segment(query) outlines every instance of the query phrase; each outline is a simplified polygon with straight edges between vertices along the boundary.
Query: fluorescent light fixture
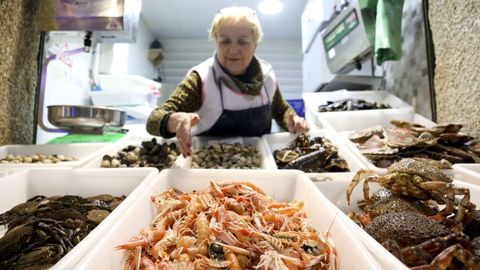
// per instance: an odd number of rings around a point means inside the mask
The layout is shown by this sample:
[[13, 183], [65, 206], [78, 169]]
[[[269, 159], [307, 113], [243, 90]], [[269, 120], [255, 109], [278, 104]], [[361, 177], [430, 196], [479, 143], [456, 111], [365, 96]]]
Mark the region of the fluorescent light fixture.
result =
[[282, 11], [283, 9], [283, 4], [281, 1], [277, 0], [263, 0], [263, 1], [259, 3], [258, 8], [261, 13], [269, 15], [273, 15], [278, 13]]

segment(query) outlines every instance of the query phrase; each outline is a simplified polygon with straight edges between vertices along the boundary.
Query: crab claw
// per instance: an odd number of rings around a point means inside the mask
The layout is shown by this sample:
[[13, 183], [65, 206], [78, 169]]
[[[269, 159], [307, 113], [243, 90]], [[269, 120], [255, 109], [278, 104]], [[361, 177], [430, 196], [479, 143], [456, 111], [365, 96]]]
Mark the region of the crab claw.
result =
[[[377, 174], [374, 171], [366, 169], [362, 169], [358, 171], [357, 172], [352, 179], [351, 182], [347, 188], [346, 195], [347, 204], [350, 205], [350, 200], [351, 194], [356, 186], [367, 177], [373, 176]], [[364, 198], [367, 200], [370, 198]]]

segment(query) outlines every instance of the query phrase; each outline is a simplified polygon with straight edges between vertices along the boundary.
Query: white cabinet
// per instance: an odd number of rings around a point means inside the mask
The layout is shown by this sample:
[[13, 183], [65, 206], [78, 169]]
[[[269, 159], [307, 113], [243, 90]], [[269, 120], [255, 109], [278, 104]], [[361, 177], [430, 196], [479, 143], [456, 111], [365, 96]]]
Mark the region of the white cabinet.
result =
[[322, 83], [331, 81], [335, 77], [330, 72], [327, 65], [326, 60], [322, 39], [320, 34], [316, 34], [314, 38], [311, 46], [307, 53], [304, 53], [304, 57], [302, 66], [303, 82], [303, 92], [311, 92], [317, 90]]

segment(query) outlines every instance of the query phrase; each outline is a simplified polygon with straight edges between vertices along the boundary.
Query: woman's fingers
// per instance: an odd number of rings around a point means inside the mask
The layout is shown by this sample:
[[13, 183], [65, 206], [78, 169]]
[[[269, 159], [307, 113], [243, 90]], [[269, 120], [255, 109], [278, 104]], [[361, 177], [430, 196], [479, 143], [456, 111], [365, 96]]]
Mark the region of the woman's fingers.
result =
[[308, 132], [310, 128], [307, 122], [306, 122], [304, 118], [291, 114], [289, 116], [287, 125], [288, 131], [295, 134]]
[[191, 120], [191, 127], [195, 126], [196, 125], [200, 122], [200, 118], [198, 114], [194, 113], [189, 113]]
[[295, 133], [295, 129], [294, 116], [293, 114], [289, 114], [288, 118], [287, 127], [289, 132], [294, 133]]
[[195, 113], [188, 113], [189, 121], [186, 121], [185, 132], [186, 132], [185, 147], [185, 152], [186, 156], [190, 156], [193, 154], [192, 147], [192, 139], [191, 128], [199, 123], [200, 119], [199, 115]]
[[191, 126], [189, 118], [188, 120], [186, 119], [182, 124], [177, 132], [177, 137], [180, 144], [181, 150], [182, 153], [184, 157], [188, 157], [192, 154], [191, 145], [192, 144], [191, 139]]
[[295, 127], [296, 133], [304, 133], [309, 131], [309, 126], [305, 119], [297, 116], [294, 118], [296, 118], [294, 122], [296, 123], [296, 125]]
[[191, 155], [192, 154], [191, 145], [191, 138], [184, 128], [181, 128], [177, 133], [177, 141], [179, 145], [181, 152], [184, 157], [187, 157]]
[[180, 124], [177, 129], [176, 136], [177, 134], [177, 140], [180, 146], [180, 149], [184, 157], [187, 157], [192, 155], [192, 141], [191, 128], [199, 123], [200, 119], [201, 118], [197, 115], [199, 114], [191, 113], [187, 113], [189, 114], [185, 114]]

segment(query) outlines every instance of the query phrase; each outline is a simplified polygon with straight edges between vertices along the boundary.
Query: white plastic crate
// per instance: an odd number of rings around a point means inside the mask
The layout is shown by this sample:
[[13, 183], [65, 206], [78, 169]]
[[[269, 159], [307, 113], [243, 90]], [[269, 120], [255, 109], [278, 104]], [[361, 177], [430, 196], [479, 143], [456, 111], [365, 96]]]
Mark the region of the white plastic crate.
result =
[[317, 130], [328, 129], [332, 130], [334, 129], [330, 126], [325, 126], [324, 123], [320, 123], [317, 119], [315, 114], [309, 110], [307, 109], [305, 109], [305, 119], [309, 125], [310, 126], [310, 130]]
[[456, 179], [473, 184], [479, 186], [480, 186], [480, 164], [467, 164], [463, 163], [461, 164], [454, 164], [453, 167], [453, 173], [456, 177]]
[[[344, 141], [339, 138], [340, 134], [336, 133], [329, 130], [317, 130], [311, 131], [307, 134], [312, 138], [315, 137], [323, 137], [331, 141], [338, 149], [338, 153], [340, 157], [345, 159], [351, 172], [354, 172], [362, 168], [366, 167], [351, 151], [343, 142]], [[278, 149], [284, 148], [287, 144], [295, 139], [297, 135], [285, 132], [285, 133], [268, 134], [261, 137], [266, 143], [270, 156], [275, 167], [274, 168], [278, 169], [273, 156], [273, 152]], [[309, 177], [315, 179], [319, 173], [306, 173]], [[326, 172], [324, 173], [320, 173], [322, 175], [329, 174], [331, 173]]]
[[[0, 213], [10, 210], [13, 207], [37, 195], [52, 196], [78, 195], [84, 197], [93, 196], [101, 194], [110, 194], [114, 196], [118, 196], [127, 195], [126, 199], [104, 220], [93, 230], [77, 245], [50, 269], [72, 269], [74, 266], [99, 240], [115, 223], [122, 214], [148, 184], [157, 173], [155, 169], [149, 168], [108, 170], [83, 169], [59, 168], [57, 169], [35, 169], [20, 171], [0, 178]], [[2, 232], [0, 236], [4, 236]]]
[[[259, 137], [220, 137], [196, 136], [192, 138], [192, 147], [193, 151], [197, 150], [213, 142], [217, 142], [233, 144], [234, 143], [239, 143], [245, 146], [254, 145], [259, 151], [261, 158], [261, 167], [258, 169], [274, 169], [276, 166], [274, 161], [269, 151], [268, 147], [263, 140]], [[182, 168], [191, 168], [192, 156], [185, 159], [182, 165]]]
[[114, 250], [114, 247], [128, 242], [131, 237], [137, 235], [141, 229], [149, 227], [155, 216], [155, 210], [152, 205], [150, 197], [169, 188], [176, 188], [185, 192], [190, 192], [207, 188], [210, 181], [248, 181], [256, 185], [277, 201], [285, 201], [300, 200], [304, 201], [308, 219], [320, 232], [330, 231], [335, 244], [339, 260], [339, 269], [359, 270], [370, 269], [380, 269], [377, 263], [364, 247], [360, 243], [351, 231], [337, 215], [337, 211], [302, 172], [293, 170], [275, 171], [262, 170], [253, 172], [249, 170], [183, 170], [164, 170], [155, 178], [150, 187], [143, 192], [111, 229], [79, 263], [76, 269], [122, 269], [124, 251]]
[[455, 168], [459, 168], [471, 171], [475, 173], [480, 174], [480, 164], [476, 163], [460, 163], [452, 165]]
[[69, 167], [76, 168], [81, 167], [102, 152], [106, 151], [110, 148], [116, 145], [112, 143], [80, 143], [76, 144], [53, 144], [31, 145], [10, 145], [0, 146], [0, 159], [4, 159], [9, 155], [32, 155], [37, 154], [52, 155], [54, 154], [67, 156], [77, 158], [78, 160], [54, 163], [49, 164], [45, 163], [16, 163], [14, 164], [10, 163], [0, 164], [0, 169], [13, 169], [36, 168], [48, 168]]
[[[410, 269], [400, 261], [365, 231], [353, 222], [347, 215], [349, 212], [353, 211], [357, 212], [361, 211], [357, 206], [357, 201], [363, 199], [362, 183], [359, 184], [354, 190], [351, 196], [351, 204], [347, 206], [346, 197], [346, 190], [354, 174], [340, 174], [331, 176], [334, 180], [314, 183], [317, 187], [327, 198], [334, 206], [341, 210], [339, 218], [346, 222], [352, 230], [353, 234], [360, 239], [365, 246], [379, 262], [383, 269], [387, 270], [399, 269], [406, 270]], [[480, 200], [480, 187], [458, 180], [454, 178], [453, 183], [458, 186], [468, 188], [470, 189], [471, 201], [479, 206]], [[370, 183], [370, 196], [381, 187], [376, 183]]]
[[[315, 116], [318, 125], [325, 128], [330, 128], [339, 131], [343, 131], [360, 129], [375, 125], [378, 125], [386, 120], [396, 119], [410, 121], [414, 118], [414, 113], [413, 108], [407, 103], [395, 96], [385, 91], [354, 91], [341, 90], [337, 91], [329, 92], [305, 93], [303, 94], [306, 110]], [[351, 111], [327, 112], [318, 112], [318, 107], [330, 101], [342, 100], [349, 98], [362, 99], [371, 102], [378, 102], [390, 105], [392, 109], [380, 109]]]
[[[385, 168], [381, 168], [374, 165], [368, 158], [361, 154], [360, 150], [358, 148], [348, 137], [351, 133], [362, 129], [355, 129], [357, 130], [339, 132], [339, 138], [350, 150], [360, 161], [362, 163], [367, 167], [375, 170], [381, 172], [385, 172], [386, 170]], [[407, 121], [423, 125], [428, 128], [438, 125], [436, 123], [418, 114], [414, 114], [412, 119]], [[391, 119], [385, 119], [377, 124], [364, 127], [367, 128], [373, 127], [377, 125], [388, 127], [394, 127], [390, 122]], [[402, 120], [403, 119], [393, 118], [393, 119], [398, 120]]]

